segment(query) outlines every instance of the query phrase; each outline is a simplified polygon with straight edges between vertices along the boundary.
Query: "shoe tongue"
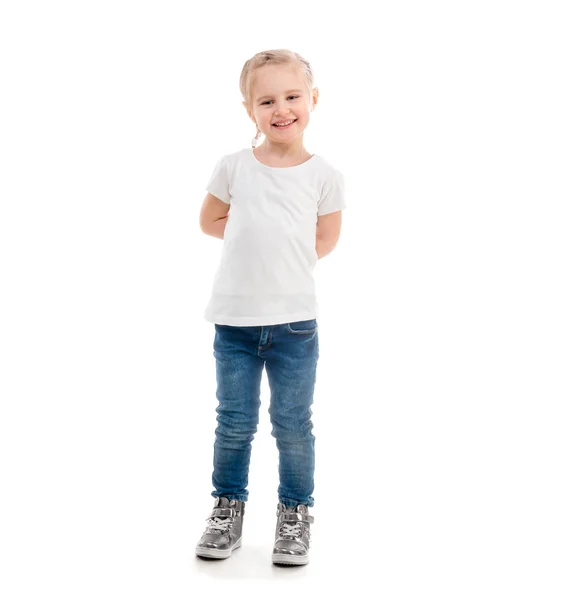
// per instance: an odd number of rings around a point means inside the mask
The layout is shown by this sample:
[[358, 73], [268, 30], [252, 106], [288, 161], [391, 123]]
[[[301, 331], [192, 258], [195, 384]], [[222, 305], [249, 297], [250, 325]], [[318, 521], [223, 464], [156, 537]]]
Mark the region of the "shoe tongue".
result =
[[304, 505], [298, 505], [295, 507], [284, 506], [284, 511], [287, 512], [291, 512], [306, 513], [308, 512], [308, 508]]
[[218, 506], [222, 507], [226, 507], [230, 506], [230, 501], [228, 498], [224, 497], [219, 497]]

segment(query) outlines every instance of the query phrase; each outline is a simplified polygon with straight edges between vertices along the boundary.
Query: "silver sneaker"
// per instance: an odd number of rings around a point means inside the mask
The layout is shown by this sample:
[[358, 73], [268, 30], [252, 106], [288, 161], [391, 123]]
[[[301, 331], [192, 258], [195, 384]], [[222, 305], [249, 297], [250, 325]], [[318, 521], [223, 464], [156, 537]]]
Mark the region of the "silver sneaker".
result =
[[242, 529], [245, 501], [231, 500], [225, 497], [217, 497], [211, 515], [206, 519], [208, 524], [206, 529], [196, 547], [195, 551], [197, 556], [222, 559], [230, 556], [234, 550], [241, 546], [242, 538]]
[[314, 517], [308, 514], [308, 507], [304, 505], [300, 504], [295, 507], [287, 507], [283, 503], [279, 503], [277, 507], [277, 521], [275, 533], [275, 542], [272, 555], [272, 563], [306, 565], [309, 560], [310, 534], [310, 524], [314, 522]]

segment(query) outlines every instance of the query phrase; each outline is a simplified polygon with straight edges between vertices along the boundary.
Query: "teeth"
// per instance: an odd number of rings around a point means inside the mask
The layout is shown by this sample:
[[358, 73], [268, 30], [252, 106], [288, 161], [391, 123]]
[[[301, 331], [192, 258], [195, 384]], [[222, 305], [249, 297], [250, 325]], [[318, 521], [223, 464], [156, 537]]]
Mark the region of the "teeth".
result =
[[279, 123], [274, 124], [277, 126], [285, 126], [295, 121], [294, 120], [294, 119], [287, 122]]

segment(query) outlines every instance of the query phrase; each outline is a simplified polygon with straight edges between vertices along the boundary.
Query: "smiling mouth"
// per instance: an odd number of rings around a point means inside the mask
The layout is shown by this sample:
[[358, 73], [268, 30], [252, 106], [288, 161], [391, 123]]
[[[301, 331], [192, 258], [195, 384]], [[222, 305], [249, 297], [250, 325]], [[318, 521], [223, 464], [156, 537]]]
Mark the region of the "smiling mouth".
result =
[[286, 129], [294, 124], [297, 120], [298, 119], [295, 119], [289, 124], [285, 126], [280, 126], [276, 124], [272, 124], [272, 126], [273, 126], [280, 129]]

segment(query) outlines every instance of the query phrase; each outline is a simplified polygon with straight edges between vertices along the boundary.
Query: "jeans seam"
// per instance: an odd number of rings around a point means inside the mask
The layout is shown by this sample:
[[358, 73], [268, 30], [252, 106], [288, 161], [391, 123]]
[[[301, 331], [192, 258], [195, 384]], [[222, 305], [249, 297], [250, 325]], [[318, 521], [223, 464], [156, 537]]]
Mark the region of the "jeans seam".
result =
[[287, 324], [287, 328], [290, 333], [305, 335], [314, 333], [318, 331], [318, 326], [313, 329], [299, 330], [295, 330], [290, 327], [290, 324]]

